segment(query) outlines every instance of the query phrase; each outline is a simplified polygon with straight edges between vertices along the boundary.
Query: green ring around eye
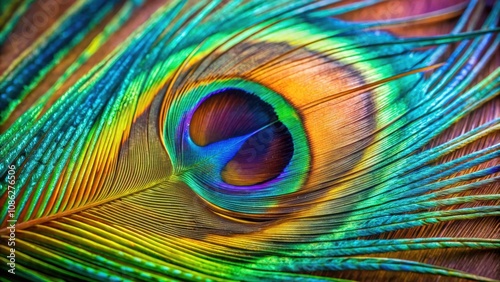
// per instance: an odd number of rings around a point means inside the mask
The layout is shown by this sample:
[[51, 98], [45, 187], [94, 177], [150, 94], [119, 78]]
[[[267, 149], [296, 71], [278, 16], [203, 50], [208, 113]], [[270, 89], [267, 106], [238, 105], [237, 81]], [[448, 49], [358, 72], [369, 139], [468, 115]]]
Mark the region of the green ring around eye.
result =
[[[279, 94], [257, 83], [241, 79], [227, 79], [201, 83], [175, 99], [169, 109], [164, 129], [165, 147], [172, 159], [175, 177], [186, 183], [204, 199], [215, 205], [232, 211], [248, 213], [262, 213], [277, 203], [277, 197], [298, 191], [306, 181], [310, 165], [310, 150], [301, 118], [292, 106]], [[252, 172], [266, 172], [262, 168], [254, 166], [254, 170], [245, 171], [245, 165], [241, 173], [248, 179], [239, 182], [227, 175], [228, 165], [236, 162], [236, 153], [245, 146], [260, 128], [270, 128], [266, 121], [285, 127], [285, 133], [275, 133], [277, 140], [273, 148], [280, 148], [284, 142], [293, 142], [293, 148], [285, 161], [277, 160], [279, 166], [285, 164], [283, 170], [272, 177], [254, 177], [261, 180], [252, 181]], [[236, 108], [233, 112], [240, 110], [256, 118], [256, 123], [263, 123], [263, 127], [258, 126], [253, 128], [248, 122], [244, 124], [245, 128], [241, 129], [229, 121], [208, 124], [206, 128], [217, 133], [203, 139], [200, 132], [189, 130], [194, 115], [201, 105], [206, 108], [205, 101], [227, 89], [231, 90], [232, 95], [254, 95], [259, 98], [222, 96], [225, 99], [233, 99], [226, 103], [231, 107]], [[275, 158], [280, 158], [278, 149], [276, 154], [265, 152]], [[219, 123], [226, 128], [219, 129], [215, 127]], [[252, 101], [251, 106], [240, 104]], [[198, 117], [196, 123], [204, 122]], [[223, 100], [209, 103], [224, 103]], [[205, 127], [198, 126], [198, 131]]]

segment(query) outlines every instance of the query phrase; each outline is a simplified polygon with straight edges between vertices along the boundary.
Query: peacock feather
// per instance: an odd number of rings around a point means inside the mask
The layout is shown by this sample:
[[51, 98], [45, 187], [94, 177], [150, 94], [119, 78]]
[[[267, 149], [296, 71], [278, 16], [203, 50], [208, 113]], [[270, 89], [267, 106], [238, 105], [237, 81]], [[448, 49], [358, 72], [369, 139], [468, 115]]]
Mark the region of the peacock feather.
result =
[[461, 1], [215, 0], [181, 0], [141, 2], [137, 0], [25, 1], [6, 0], [0, 4], [0, 131], [0, 197], [2, 281], [304, 281], [385, 280], [428, 281], [442, 278], [493, 281], [500, 278], [499, 172], [500, 82], [498, 63], [500, 1]]

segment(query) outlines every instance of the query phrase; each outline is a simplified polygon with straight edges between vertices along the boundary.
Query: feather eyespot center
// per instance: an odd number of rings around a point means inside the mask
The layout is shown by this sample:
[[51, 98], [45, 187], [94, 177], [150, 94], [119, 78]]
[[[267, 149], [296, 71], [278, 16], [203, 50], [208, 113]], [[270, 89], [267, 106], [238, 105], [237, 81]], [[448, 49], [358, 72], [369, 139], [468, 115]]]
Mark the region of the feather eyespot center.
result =
[[228, 184], [236, 186], [247, 186], [256, 185], [277, 178], [286, 168], [293, 156], [294, 150], [293, 138], [288, 129], [279, 119], [272, 106], [253, 94], [242, 89], [234, 88], [226, 88], [214, 92], [201, 102], [195, 110], [191, 119], [189, 132], [192, 140], [196, 145], [203, 147], [218, 142], [223, 142], [232, 138], [245, 136], [244, 140], [234, 156], [225, 165], [220, 173], [222, 180]]

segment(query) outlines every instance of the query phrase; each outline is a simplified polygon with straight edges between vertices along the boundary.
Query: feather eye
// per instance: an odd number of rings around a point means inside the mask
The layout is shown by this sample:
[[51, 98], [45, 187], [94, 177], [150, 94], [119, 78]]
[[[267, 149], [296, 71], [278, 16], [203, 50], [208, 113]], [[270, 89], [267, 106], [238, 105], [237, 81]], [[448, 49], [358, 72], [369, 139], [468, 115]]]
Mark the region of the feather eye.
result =
[[[54, 66], [96, 25], [106, 25], [49, 90], [39, 97], [0, 137], [0, 177], [16, 176], [15, 191], [1, 186], [1, 262], [10, 251], [6, 243], [10, 237], [9, 220], [16, 220], [16, 263], [21, 280], [89, 280], [322, 281], [335, 280], [336, 273], [319, 276], [317, 271], [382, 270], [440, 275], [487, 281], [486, 277], [421, 262], [371, 255], [396, 251], [451, 248], [496, 249], [500, 246], [498, 239], [428, 237], [379, 239], [389, 233], [440, 222], [498, 216], [498, 195], [494, 193], [459, 195], [497, 182], [499, 149], [495, 143], [448, 160], [448, 156], [498, 130], [498, 118], [463, 132], [432, 148], [428, 145], [452, 125], [498, 94], [500, 69], [484, 71], [485, 64], [498, 51], [497, 28], [500, 2], [496, 1], [479, 25], [479, 17], [485, 8], [476, 1], [420, 16], [386, 21], [346, 22], [331, 17], [372, 8], [381, 1], [363, 1], [347, 4], [336, 1], [169, 1], [122, 43], [64, 91], [63, 84], [133, 15], [138, 3], [128, 0], [107, 23], [99, 23], [119, 3], [88, 0], [73, 6], [61, 20], [5, 71], [0, 80], [0, 122], [8, 121], [15, 108]], [[401, 38], [382, 30], [393, 25], [445, 18], [465, 10], [450, 35]], [[78, 22], [70, 32], [75, 40], [56, 36]], [[97, 17], [88, 25], [80, 20], [101, 9]], [[7, 24], [0, 35], [0, 43], [12, 27]], [[486, 78], [472, 84], [483, 70]], [[482, 206], [467, 206], [488, 201], [495, 203]], [[23, 70], [34, 61], [30, 74]], [[30, 4], [26, 1], [19, 14]]]
[[[239, 79], [228, 80], [204, 83], [182, 95], [179, 102], [173, 102], [169, 107], [171, 114], [179, 109], [185, 109], [181, 115], [166, 114], [171, 118], [168, 122], [173, 128], [165, 127], [165, 137], [167, 150], [173, 161], [175, 174], [188, 183], [202, 196], [214, 204], [233, 211], [252, 213], [264, 213], [275, 201], [275, 196], [288, 194], [300, 189], [306, 175], [309, 163], [309, 155], [306, 137], [301, 124], [300, 118], [289, 104], [278, 94], [256, 83]], [[241, 197], [248, 197], [248, 201], [241, 201]], [[227, 120], [224, 124], [221, 119]]]
[[[363, 169], [363, 158], [372, 158], [374, 163], [391, 153], [375, 151], [389, 145], [383, 137], [377, 144], [378, 131], [412, 106], [412, 101], [397, 98], [417, 85], [422, 76], [419, 72], [424, 70], [423, 55], [412, 51], [411, 43], [394, 44], [395, 38], [385, 33], [362, 32], [364, 37], [335, 21], [314, 19], [321, 24], [313, 25], [306, 19], [294, 18], [281, 21], [280, 26], [287, 26], [286, 30], [265, 24], [254, 27], [236, 42], [226, 35], [227, 44], [215, 45], [204, 43], [187, 58], [174, 81], [168, 82], [174, 86], [166, 91], [161, 111], [167, 112], [160, 119], [160, 124], [165, 123], [164, 135], [165, 145], [176, 171], [202, 197], [214, 205], [231, 212], [256, 214], [276, 219], [285, 214], [302, 210], [319, 201], [331, 200], [332, 184], [354, 169]], [[345, 188], [335, 188], [340, 195], [351, 188], [351, 194], [366, 187], [355, 188], [349, 185]], [[278, 127], [282, 127], [282, 133], [276, 136], [275, 142], [267, 135], [275, 134]], [[378, 46], [373, 44], [365, 46], [366, 37], [378, 41]], [[377, 156], [367, 156], [367, 150], [377, 152]], [[405, 56], [405, 64], [399, 62]]]

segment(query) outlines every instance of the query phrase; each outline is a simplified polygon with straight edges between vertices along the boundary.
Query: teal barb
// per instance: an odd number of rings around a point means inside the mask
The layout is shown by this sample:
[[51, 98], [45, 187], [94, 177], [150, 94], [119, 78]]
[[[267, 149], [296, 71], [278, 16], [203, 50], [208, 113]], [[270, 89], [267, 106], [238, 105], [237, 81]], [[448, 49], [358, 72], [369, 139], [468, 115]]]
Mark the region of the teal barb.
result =
[[[348, 2], [331, 0], [265, 1], [168, 1], [111, 52], [77, 79], [73, 80], [106, 43], [129, 22], [141, 7], [140, 1], [102, 1], [86, 0], [77, 2], [5, 70], [0, 78], [0, 121], [5, 129], [0, 136], [0, 197], [2, 281], [28, 280], [36, 281], [341, 281], [342, 271], [386, 271], [441, 276], [486, 281], [500, 279], [500, 271], [487, 275], [391, 256], [391, 252], [452, 248], [498, 252], [500, 239], [489, 236], [478, 238], [462, 235], [450, 238], [434, 235], [394, 236], [403, 230], [448, 222], [500, 216], [498, 129], [500, 117], [496, 108], [476, 126], [449, 131], [486, 103], [495, 103], [500, 89], [500, 68], [488, 70], [487, 65], [498, 51], [500, 0], [488, 5], [479, 0], [418, 16], [378, 21], [342, 21], [336, 17], [375, 7], [380, 1]], [[462, 13], [450, 34], [400, 38], [383, 30], [398, 25], [411, 25]], [[5, 1], [0, 4], [0, 43], [6, 44], [18, 21], [34, 1]], [[34, 90], [67, 55], [77, 53], [76, 58], [41, 96], [26, 102]], [[27, 111], [18, 112], [28, 102]]]

